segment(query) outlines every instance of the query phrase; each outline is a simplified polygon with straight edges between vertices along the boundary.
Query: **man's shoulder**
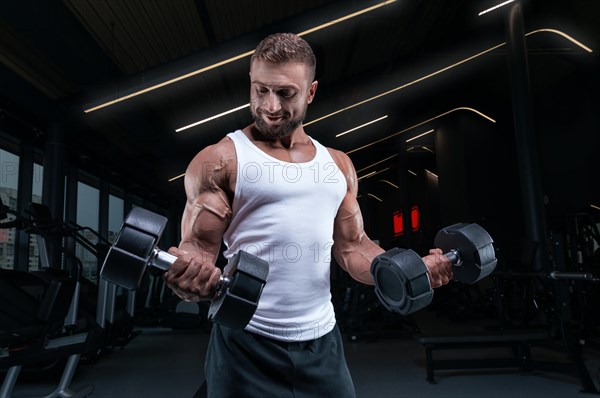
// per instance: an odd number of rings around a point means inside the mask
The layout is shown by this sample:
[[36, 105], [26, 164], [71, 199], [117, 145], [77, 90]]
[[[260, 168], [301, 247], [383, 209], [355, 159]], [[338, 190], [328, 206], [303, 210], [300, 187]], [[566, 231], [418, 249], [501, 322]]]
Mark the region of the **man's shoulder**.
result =
[[222, 169], [230, 170], [236, 163], [236, 153], [234, 143], [229, 137], [225, 136], [219, 141], [200, 150], [190, 162], [186, 174], [193, 175], [205, 173], [207, 170]]
[[228, 159], [235, 156], [235, 147], [233, 141], [227, 135], [219, 141], [213, 144], [207, 146], [200, 150], [192, 161], [220, 161], [224, 159]]
[[343, 170], [348, 168], [349, 167], [353, 167], [350, 159], [347, 154], [346, 154], [342, 151], [329, 147], [325, 147], [331, 156], [338, 166], [339, 168], [343, 169]]

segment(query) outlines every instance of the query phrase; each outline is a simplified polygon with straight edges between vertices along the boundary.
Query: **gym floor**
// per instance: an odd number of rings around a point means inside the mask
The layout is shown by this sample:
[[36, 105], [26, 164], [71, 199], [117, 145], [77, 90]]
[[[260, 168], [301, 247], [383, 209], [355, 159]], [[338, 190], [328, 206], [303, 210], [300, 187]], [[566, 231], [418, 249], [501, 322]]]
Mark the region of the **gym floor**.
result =
[[[345, 341], [347, 360], [354, 380], [357, 397], [369, 398], [382, 397], [440, 397], [481, 398], [512, 397], [543, 398], [558, 397], [562, 398], [594, 396], [580, 392], [581, 386], [576, 376], [536, 371], [522, 374], [516, 369], [467, 370], [436, 370], [436, 385], [426, 382], [425, 349], [412, 337], [399, 337], [373, 341], [362, 340], [357, 342]], [[171, 398], [182, 397], [191, 398], [203, 381], [203, 368], [204, 354], [208, 340], [208, 333], [196, 331], [175, 332], [169, 329], [143, 328], [141, 334], [122, 350], [118, 349], [109, 353], [91, 366], [80, 368], [72, 383], [73, 389], [90, 384], [94, 386], [94, 397], [125, 398]], [[446, 350], [434, 353], [435, 359], [452, 358], [478, 358], [511, 356], [507, 348], [496, 348], [460, 351]], [[54, 389], [55, 384], [47, 382], [18, 382], [13, 393], [13, 398], [45, 395]], [[597, 382], [600, 363], [600, 352], [585, 352], [586, 364], [593, 379]], [[419, 322], [422, 332], [438, 331], [448, 326], [441, 321], [425, 322], [421, 318]], [[556, 354], [534, 348], [531, 353], [534, 360], [557, 359]], [[468, 330], [470, 325], [464, 324], [452, 327]], [[432, 317], [426, 311], [420, 317]]]

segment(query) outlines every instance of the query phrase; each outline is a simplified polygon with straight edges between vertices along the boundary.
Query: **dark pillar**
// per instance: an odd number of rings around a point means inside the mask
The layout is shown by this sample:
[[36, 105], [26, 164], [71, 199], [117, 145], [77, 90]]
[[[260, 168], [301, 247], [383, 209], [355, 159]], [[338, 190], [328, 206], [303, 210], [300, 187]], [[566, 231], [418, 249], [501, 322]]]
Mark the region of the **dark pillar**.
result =
[[108, 238], [108, 233], [109, 211], [109, 193], [110, 185], [107, 180], [102, 180], [100, 184], [99, 197], [99, 214], [98, 233], [107, 240]]
[[[67, 166], [67, 172], [66, 193], [65, 202], [66, 204], [64, 218], [66, 222], [76, 223], [77, 219], [77, 209], [78, 187], [78, 181], [79, 169], [73, 166]], [[65, 243], [67, 250], [72, 253], [76, 252], [75, 239], [67, 239]]]
[[533, 265], [535, 271], [540, 271], [547, 267], [548, 259], [548, 245], [539, 159], [539, 146], [534, 127], [533, 111], [530, 88], [527, 52], [523, 24], [522, 9], [518, 1], [509, 8], [507, 22], [507, 32], [508, 58], [515, 130], [517, 152], [523, 207], [525, 239], [530, 242], [537, 242], [538, 250]]
[[[63, 221], [64, 211], [64, 198], [66, 163], [66, 147], [64, 143], [65, 133], [63, 124], [57, 122], [49, 124], [47, 138], [45, 145], [44, 160], [43, 193], [43, 204], [48, 206], [55, 222], [60, 225]], [[61, 254], [58, 248], [63, 244], [58, 239], [48, 244], [50, 264], [55, 267], [60, 267], [61, 261]]]
[[405, 140], [397, 140], [399, 141], [397, 145], [398, 149], [398, 180], [400, 188], [400, 203], [402, 214], [403, 226], [402, 247], [409, 249], [412, 248], [413, 241], [412, 236], [411, 207], [412, 203], [410, 199], [411, 194], [409, 190], [407, 151]]
[[470, 219], [467, 174], [467, 154], [465, 150], [465, 132], [462, 127], [459, 119], [453, 118], [445, 123], [446, 127], [435, 131], [435, 138], [436, 161], [439, 179], [440, 213], [440, 221], [443, 226], [451, 225], [457, 222], [465, 222]]
[[[18, 194], [17, 211], [20, 214], [24, 214], [24, 210], [31, 201], [32, 197], [33, 171], [33, 162], [34, 150], [31, 144], [24, 142], [21, 146], [19, 166]], [[15, 235], [15, 268], [24, 271], [28, 271], [29, 253], [29, 247], [30, 235], [19, 228]]]

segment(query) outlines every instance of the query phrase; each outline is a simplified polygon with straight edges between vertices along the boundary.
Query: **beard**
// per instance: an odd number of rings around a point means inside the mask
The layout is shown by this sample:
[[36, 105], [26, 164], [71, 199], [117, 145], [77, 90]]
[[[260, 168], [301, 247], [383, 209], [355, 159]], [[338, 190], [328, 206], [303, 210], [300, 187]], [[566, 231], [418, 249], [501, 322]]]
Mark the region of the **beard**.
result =
[[[267, 124], [261, 116], [261, 112], [251, 108], [251, 113], [257, 130], [267, 138], [271, 139], [282, 138], [290, 134], [300, 126], [306, 115], [306, 108], [297, 118], [287, 119], [284, 123], [275, 126]], [[282, 116], [287, 117], [287, 113]]]

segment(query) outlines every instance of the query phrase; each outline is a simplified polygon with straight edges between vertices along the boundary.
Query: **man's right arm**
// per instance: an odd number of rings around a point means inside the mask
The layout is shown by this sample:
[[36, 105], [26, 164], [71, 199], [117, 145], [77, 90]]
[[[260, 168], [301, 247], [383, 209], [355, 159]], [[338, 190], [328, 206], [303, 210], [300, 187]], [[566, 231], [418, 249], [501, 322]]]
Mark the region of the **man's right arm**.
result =
[[196, 301], [211, 298], [221, 273], [220, 269], [214, 266], [218, 257], [223, 235], [230, 222], [235, 178], [235, 151], [232, 141], [225, 137], [222, 141], [201, 151], [192, 161], [186, 171], [185, 179], [186, 205], [183, 213], [181, 227], [182, 240], [177, 248], [173, 247], [168, 252], [179, 257], [164, 275], [165, 280], [177, 295], [188, 301]]

